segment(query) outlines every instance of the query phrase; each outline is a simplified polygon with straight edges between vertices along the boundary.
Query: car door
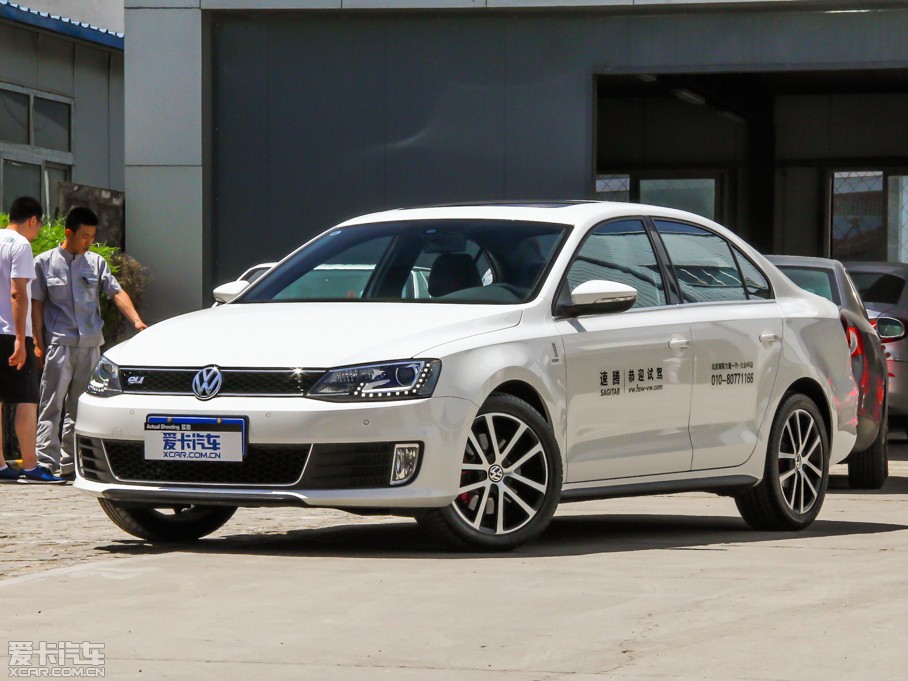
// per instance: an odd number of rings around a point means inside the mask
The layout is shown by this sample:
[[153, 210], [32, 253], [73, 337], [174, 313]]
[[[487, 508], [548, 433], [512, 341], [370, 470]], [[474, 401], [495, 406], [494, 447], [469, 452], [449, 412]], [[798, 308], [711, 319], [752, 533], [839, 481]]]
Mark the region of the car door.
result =
[[567, 273], [561, 296], [588, 280], [609, 280], [633, 286], [639, 294], [634, 308], [623, 313], [582, 316], [555, 320], [564, 345], [567, 388], [567, 482], [581, 482], [684, 471], [690, 469], [692, 450], [688, 430], [693, 362], [690, 349], [690, 326], [680, 306], [667, 304], [663, 269], [657, 261], [651, 237], [641, 219], [626, 219], [597, 225], [580, 245]]
[[766, 277], [742, 252], [724, 238], [702, 226], [656, 219], [655, 225], [668, 253], [681, 294], [683, 311], [691, 327], [694, 373], [690, 420], [690, 433], [693, 446], [693, 471], [741, 465], [753, 453], [774, 386], [783, 342], [783, 322]]

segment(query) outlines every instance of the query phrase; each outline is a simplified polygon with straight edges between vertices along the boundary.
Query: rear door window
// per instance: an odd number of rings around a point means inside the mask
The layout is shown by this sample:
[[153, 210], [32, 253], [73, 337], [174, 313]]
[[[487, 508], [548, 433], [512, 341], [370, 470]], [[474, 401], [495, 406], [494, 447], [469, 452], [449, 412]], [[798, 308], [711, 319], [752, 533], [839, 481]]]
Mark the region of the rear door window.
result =
[[681, 291], [682, 303], [741, 301], [748, 299], [743, 276], [733, 255], [730, 244], [722, 237], [708, 230], [692, 225], [656, 219], [655, 224], [668, 252]]

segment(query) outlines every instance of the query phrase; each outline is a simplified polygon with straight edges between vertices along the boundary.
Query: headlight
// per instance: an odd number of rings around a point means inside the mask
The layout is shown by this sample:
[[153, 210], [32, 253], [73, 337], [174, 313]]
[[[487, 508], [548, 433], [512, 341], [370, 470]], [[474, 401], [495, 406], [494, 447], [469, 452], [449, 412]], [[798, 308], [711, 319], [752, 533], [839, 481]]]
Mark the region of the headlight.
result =
[[367, 401], [424, 398], [431, 396], [440, 374], [441, 364], [440, 360], [406, 360], [374, 364], [339, 368], [328, 370], [322, 377], [308, 392], [308, 396], [322, 399], [340, 401]]
[[102, 355], [91, 376], [87, 390], [88, 393], [95, 396], [106, 397], [122, 393], [122, 389], [118, 371], [118, 366]]

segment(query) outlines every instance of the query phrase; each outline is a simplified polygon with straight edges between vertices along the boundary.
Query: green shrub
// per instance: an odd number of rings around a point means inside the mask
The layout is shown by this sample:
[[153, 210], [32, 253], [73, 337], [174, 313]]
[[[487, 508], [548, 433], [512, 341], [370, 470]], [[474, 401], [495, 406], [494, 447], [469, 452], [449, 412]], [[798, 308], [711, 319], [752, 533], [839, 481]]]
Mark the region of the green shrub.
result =
[[[116, 272], [118, 281], [123, 289], [129, 294], [137, 310], [140, 311], [143, 297], [149, 281], [148, 268], [131, 256], [125, 253], [117, 251], [110, 257], [109, 261], [112, 271]], [[126, 339], [134, 334], [134, 326], [120, 314], [115, 305], [108, 297], [101, 296], [101, 312], [104, 324], [105, 349]]]
[[[65, 219], [61, 217], [44, 225], [38, 236], [31, 244], [34, 256], [57, 247], [62, 243], [65, 237]], [[102, 256], [108, 263], [115, 275], [118, 270], [112, 258], [118, 251], [117, 247], [109, 246], [105, 243], [96, 243], [91, 246], [92, 251]], [[3, 214], [2, 223], [4, 227], [8, 224], [8, 215]]]
[[[134, 258], [105, 243], [96, 243], [91, 246], [92, 251], [102, 256], [107, 262], [112, 272], [116, 275], [123, 289], [129, 294], [138, 311], [149, 280], [146, 267], [142, 265]], [[103, 295], [101, 301], [101, 313], [104, 324], [105, 347], [119, 342], [129, 336], [132, 326], [120, 315], [113, 302]], [[44, 225], [38, 236], [31, 244], [34, 256], [57, 247], [65, 239], [65, 218], [61, 217]], [[8, 214], [0, 213], [0, 228], [5, 228], [9, 222]]]

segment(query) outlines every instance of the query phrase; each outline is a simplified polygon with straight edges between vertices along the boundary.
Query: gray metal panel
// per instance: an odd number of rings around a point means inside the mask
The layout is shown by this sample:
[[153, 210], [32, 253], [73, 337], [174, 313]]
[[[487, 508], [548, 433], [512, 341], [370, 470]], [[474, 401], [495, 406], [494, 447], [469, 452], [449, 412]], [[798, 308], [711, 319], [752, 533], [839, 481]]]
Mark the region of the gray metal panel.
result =
[[[213, 171], [213, 229], [212, 282], [216, 285], [237, 277], [249, 263], [272, 259], [264, 257], [263, 239], [255, 238], [256, 231], [267, 225], [269, 232], [291, 231], [291, 223], [298, 218], [298, 210], [292, 210], [279, 216], [268, 203], [271, 173], [269, 163], [269, 70], [267, 50], [268, 28], [265, 24], [224, 19], [216, 20], [212, 28], [214, 61], [212, 78], [218, 85], [212, 88], [212, 111], [218, 154]], [[302, 165], [300, 156], [291, 155], [284, 160]], [[290, 169], [290, 180], [297, 177], [296, 169]], [[288, 250], [285, 236], [281, 251]], [[294, 187], [290, 197], [297, 195]]]
[[388, 24], [387, 72], [384, 145], [386, 164], [384, 205], [391, 206], [501, 198], [504, 193], [506, 70], [505, 24], [497, 18], [478, 22], [459, 16], [437, 16], [432, 18], [411, 17]]
[[664, 9], [679, 5], [691, 5], [690, 11], [706, 9], [759, 8], [778, 6], [783, 3], [788, 6], [802, 5], [840, 7], [842, 0], [125, 0], [127, 8], [138, 7], [174, 7], [199, 6], [200, 1], [202, 9], [240, 9], [251, 10], [332, 8], [337, 9], [431, 9], [468, 7], [478, 9], [522, 8], [541, 9], [586, 8], [590, 9], [641, 8]]
[[141, 316], [150, 323], [203, 306], [202, 277], [202, 230], [198, 228], [202, 223], [202, 169], [198, 167], [137, 167], [127, 166], [126, 171], [128, 198], [127, 218], [128, 222], [127, 252], [149, 268], [153, 279]]
[[506, 147], [505, 156], [505, 198], [590, 198], [593, 189], [594, 127], [593, 114], [594, 72], [615, 60], [626, 51], [625, 20], [619, 16], [605, 20], [601, 17], [550, 15], [544, 16], [524, 15], [519, 18], [506, 18], [508, 47], [507, 56]]
[[109, 52], [78, 45], [75, 49], [74, 102], [72, 117], [72, 147], [75, 163], [72, 175], [73, 182], [105, 188], [109, 188], [110, 175], [109, 160], [109, 93], [108, 89], [109, 69]]
[[[720, 12], [699, 7], [682, 14], [546, 12], [511, 14], [488, 12], [385, 13], [325, 12], [220, 14], [215, 32], [214, 81], [216, 124], [214, 158], [216, 277], [222, 279], [253, 262], [274, 258], [331, 223], [363, 211], [409, 203], [493, 197], [590, 196], [593, 170], [593, 74], [621, 73], [754, 71], [890, 65], [900, 60], [897, 26], [908, 27], [906, 10], [861, 13], [795, 12]], [[676, 116], [654, 112], [642, 158], [662, 162], [678, 151], [703, 162], [730, 157], [741, 160], [745, 142], [732, 123], [721, 121], [712, 132], [676, 102]], [[143, 62], [165, 35], [173, 49], [163, 73], [178, 76], [180, 93], [202, 85], [184, 77], [199, 67], [201, 47], [170, 35], [177, 10], [153, 10], [162, 19], [135, 24], [126, 61]], [[148, 155], [129, 159], [134, 164], [180, 164], [186, 144], [170, 144], [175, 135], [185, 142], [201, 139], [199, 111], [192, 102], [180, 102], [182, 115], [155, 128], [147, 141]], [[156, 85], [160, 77], [141, 64], [129, 82]], [[143, 105], [127, 115], [143, 135], [151, 114]], [[661, 133], [683, 121], [692, 138], [676, 139]], [[791, 130], [783, 131], [782, 147], [800, 144]], [[268, 238], [249, 240], [249, 229], [268, 228]], [[145, 31], [155, 40], [138, 35], [145, 47], [137, 53], [132, 38]], [[278, 6], [230, 0], [230, 7]], [[227, 0], [202, 0], [202, 7], [223, 7]], [[282, 7], [307, 5], [304, 1], [279, 0]], [[135, 16], [152, 10], [129, 10]]]
[[[535, 42], [508, 39], [513, 24], [527, 19], [479, 18], [456, 15], [403, 15], [392, 19], [372, 16], [290, 15], [250, 17], [223, 14], [214, 22], [215, 196], [216, 207], [214, 281], [224, 280], [256, 261], [274, 259], [329, 225], [358, 213], [394, 206], [480, 199], [589, 196], [592, 186], [592, 78], [575, 36], [565, 29], [544, 51]], [[270, 239], [249, 243], [248, 226], [265, 221], [271, 231]], [[511, 71], [534, 76], [516, 82]]]
[[629, 49], [626, 59], [618, 64], [637, 70], [670, 71], [763, 70], [769, 68], [833, 67], [837, 65], [876, 64], [882, 62], [879, 39], [882, 28], [894, 15], [890, 12], [722, 12], [691, 11], [684, 14], [649, 15], [641, 14], [628, 18]]
[[63, 95], [72, 96], [74, 91], [74, 45], [71, 41], [61, 40], [45, 34], [39, 34], [37, 50], [38, 56], [38, 89], [45, 91]]
[[179, 9], [145, 10], [131, 9], [126, 11], [127, 32], [130, 36], [124, 78], [131, 85], [126, 103], [126, 158], [129, 165], [200, 165], [202, 161], [201, 96], [201, 59], [197, 56], [187, 60], [187, 55], [201, 55], [201, 14], [199, 10]]
[[[164, 9], [177, 8], [199, 9], [200, 5], [200, 0], [124, 0], [124, 7], [128, 10], [134, 9], [155, 8], [162, 8]], [[257, 8], [260, 4], [252, 0], [249, 4], [249, 8]]]
[[27, 87], [38, 88], [37, 33], [8, 24], [0, 23], [0, 71], [0, 81], [11, 83]]
[[125, 98], [124, 89], [124, 60], [122, 54], [112, 53], [110, 57], [109, 70], [109, 94], [108, 107], [109, 135], [109, 180], [108, 187], [120, 191], [125, 190], [125, 139], [124, 102]]

